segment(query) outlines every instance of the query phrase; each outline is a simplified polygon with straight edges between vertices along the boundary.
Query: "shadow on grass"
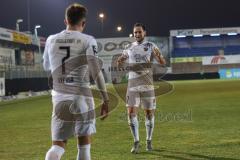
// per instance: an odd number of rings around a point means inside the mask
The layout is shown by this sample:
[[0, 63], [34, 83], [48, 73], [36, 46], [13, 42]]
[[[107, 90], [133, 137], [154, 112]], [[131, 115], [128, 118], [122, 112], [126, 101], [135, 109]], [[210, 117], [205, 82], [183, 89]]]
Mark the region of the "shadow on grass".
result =
[[[233, 158], [229, 158], [214, 156], [215, 155], [211, 156], [203, 155], [199, 154], [189, 153], [184, 152], [170, 151], [163, 149], [157, 149], [155, 150], [154, 150], [150, 152], [144, 152], [139, 154], [144, 155], [154, 155], [159, 157], [160, 158], [166, 158], [180, 160], [191, 160], [198, 159], [215, 160], [240, 160], [240, 159]], [[157, 159], [155, 158], [154, 158], [152, 159]]]

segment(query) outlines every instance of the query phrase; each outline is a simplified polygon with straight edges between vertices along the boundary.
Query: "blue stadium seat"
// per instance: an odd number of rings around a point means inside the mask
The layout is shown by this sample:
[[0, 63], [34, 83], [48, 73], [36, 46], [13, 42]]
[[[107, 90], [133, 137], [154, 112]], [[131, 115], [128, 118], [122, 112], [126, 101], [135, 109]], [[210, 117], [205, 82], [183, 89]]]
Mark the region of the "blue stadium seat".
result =
[[203, 56], [207, 56], [218, 55], [219, 54], [219, 50], [223, 49], [225, 55], [231, 55], [240, 54], [240, 46], [228, 46], [224, 48], [222, 47], [205, 47], [187, 48], [175, 48], [172, 53], [172, 57], [190, 57]]

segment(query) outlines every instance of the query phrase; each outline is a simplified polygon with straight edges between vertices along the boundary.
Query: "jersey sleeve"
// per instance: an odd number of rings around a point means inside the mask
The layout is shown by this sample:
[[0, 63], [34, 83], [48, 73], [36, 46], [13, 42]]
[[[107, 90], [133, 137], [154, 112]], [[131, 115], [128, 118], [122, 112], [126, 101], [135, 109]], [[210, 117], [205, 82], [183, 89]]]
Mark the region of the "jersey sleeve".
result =
[[90, 74], [96, 83], [96, 84], [102, 95], [103, 100], [107, 100], [109, 99], [108, 96], [105, 84], [105, 82], [101, 69], [103, 64], [101, 60], [98, 58], [97, 51], [97, 43], [95, 39], [93, 38], [91, 38], [89, 42], [86, 54], [87, 54], [87, 58], [88, 66]]
[[91, 75], [93, 78], [97, 77], [99, 72], [101, 72], [101, 66], [102, 64], [99, 58], [98, 59], [97, 50], [97, 43], [95, 39], [93, 38], [91, 38], [88, 44], [88, 47], [86, 52], [87, 58], [88, 67]]
[[98, 51], [97, 53], [98, 49], [96, 40], [92, 37], [91, 37], [89, 41], [89, 42], [86, 53], [87, 56], [91, 56], [98, 57]]
[[49, 54], [49, 46], [48, 48], [50, 41], [50, 37], [49, 37], [46, 42], [43, 56], [43, 67], [45, 71], [50, 71], [50, 67]]

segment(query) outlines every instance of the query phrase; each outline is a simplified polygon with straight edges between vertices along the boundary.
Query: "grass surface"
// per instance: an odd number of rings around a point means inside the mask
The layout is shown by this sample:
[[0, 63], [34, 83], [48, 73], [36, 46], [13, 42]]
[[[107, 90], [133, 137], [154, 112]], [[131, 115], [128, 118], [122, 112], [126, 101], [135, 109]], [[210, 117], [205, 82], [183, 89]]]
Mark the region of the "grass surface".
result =
[[[173, 91], [165, 95], [159, 96], [157, 100], [157, 109], [153, 144], [155, 150], [151, 152], [145, 152], [145, 132], [144, 117], [141, 110], [140, 121], [141, 154], [135, 155], [131, 154], [130, 151], [132, 144], [132, 137], [127, 124], [124, 100], [120, 100], [118, 106], [105, 121], [97, 121], [97, 134], [93, 136], [92, 153], [92, 160], [133, 160], [137, 159], [148, 160], [198, 160], [202, 159], [213, 160], [235, 160], [240, 159], [240, 154], [239, 150], [240, 146], [240, 80], [225, 81], [221, 80], [205, 80], [203, 81], [187, 81], [171, 82], [174, 87]], [[52, 107], [50, 97], [46, 96], [31, 99], [0, 103], [0, 133], [1, 137], [0, 148], [0, 160], [43, 160], [46, 152], [49, 148], [51, 144], [50, 133], [50, 123]], [[76, 145], [76, 141], [73, 137], [68, 143], [67, 149], [62, 159], [65, 160], [75, 160], [77, 152]], [[114, 93], [113, 86], [108, 89]]]

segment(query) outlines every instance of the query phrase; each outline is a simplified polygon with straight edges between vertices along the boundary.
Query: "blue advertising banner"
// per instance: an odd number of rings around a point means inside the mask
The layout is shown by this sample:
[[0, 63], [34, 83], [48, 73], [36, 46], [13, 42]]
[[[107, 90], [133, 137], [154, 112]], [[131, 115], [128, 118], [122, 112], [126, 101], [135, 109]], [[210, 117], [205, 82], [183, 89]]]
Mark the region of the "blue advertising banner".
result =
[[219, 71], [220, 79], [236, 79], [240, 78], [240, 68], [233, 68], [231, 69], [220, 69]]

